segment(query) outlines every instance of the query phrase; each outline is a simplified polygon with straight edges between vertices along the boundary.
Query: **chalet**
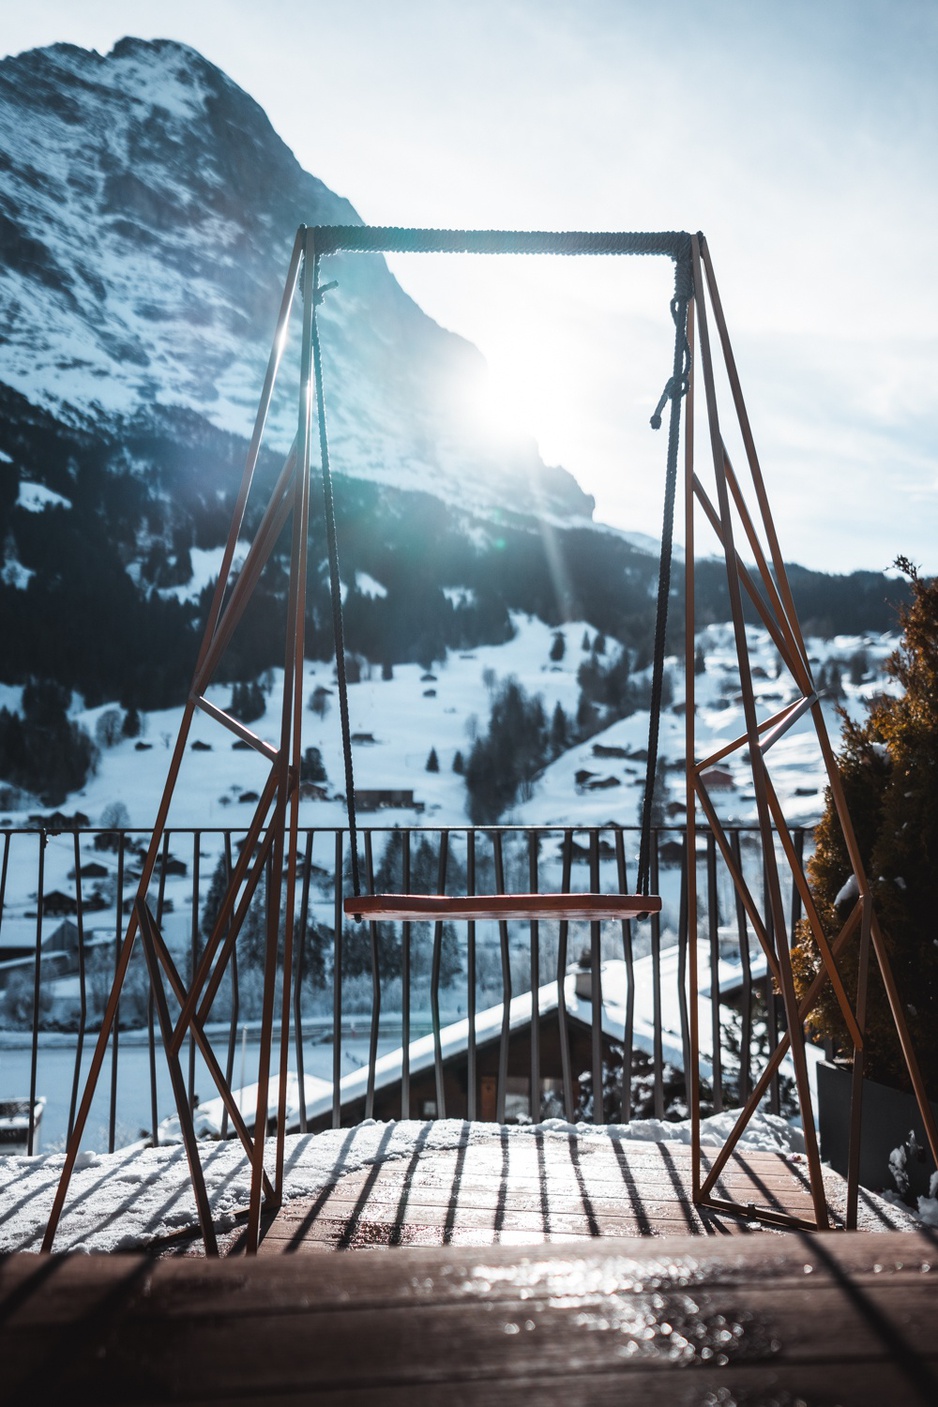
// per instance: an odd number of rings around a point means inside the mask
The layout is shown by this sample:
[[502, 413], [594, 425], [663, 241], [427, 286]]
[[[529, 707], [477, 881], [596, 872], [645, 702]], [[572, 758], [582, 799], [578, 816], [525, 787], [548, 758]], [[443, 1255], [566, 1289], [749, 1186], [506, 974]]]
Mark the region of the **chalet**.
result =
[[[562, 1095], [566, 1054], [575, 1098], [579, 1074], [592, 1068], [592, 972], [583, 964], [567, 973], [559, 987], [564, 1019], [561, 1024], [557, 981], [539, 987], [534, 1005], [530, 991], [511, 999], [507, 1013], [501, 1004], [476, 1014], [474, 1052], [476, 1119], [488, 1121], [497, 1117], [500, 1048], [503, 1029], [508, 1031], [504, 1114], [506, 1122], [526, 1122], [530, 1116], [532, 1022], [536, 1011], [539, 1041], [540, 1112], [558, 1107], [550, 1097]], [[676, 944], [660, 953], [660, 983], [651, 956], [634, 961], [631, 971], [621, 958], [603, 962], [600, 969], [601, 1051], [604, 1059], [623, 1042], [630, 985], [632, 992], [632, 1050], [658, 1058], [678, 1072], [685, 1069], [679, 995], [682, 952]], [[414, 1039], [408, 1049], [409, 1109], [402, 1107], [403, 1049], [379, 1057], [374, 1068], [374, 1119], [429, 1118], [441, 1113], [438, 1104], [434, 1035]], [[468, 1103], [470, 1028], [465, 1018], [442, 1028], [439, 1034], [445, 1116], [467, 1118]], [[700, 1078], [713, 1078], [706, 1037], [712, 1027], [710, 1011], [710, 952], [708, 940], [697, 944], [700, 976], [699, 1016], [702, 1039]], [[364, 1119], [369, 1076], [367, 1066], [344, 1076], [339, 1087], [342, 1126]], [[319, 1082], [307, 1090], [307, 1128], [317, 1132], [332, 1126], [332, 1087]], [[733, 1000], [741, 982], [741, 967], [721, 955], [717, 971], [721, 1002]], [[751, 980], [765, 980], [764, 956], [750, 962]], [[656, 1002], [660, 1010], [660, 1025], [655, 1025]], [[297, 1131], [298, 1119], [287, 1130]]]
[[[78, 971], [79, 931], [78, 926], [67, 918], [42, 939], [42, 968], [44, 976], [65, 976]], [[4, 924], [5, 941], [0, 946], [0, 991], [5, 990], [12, 975], [25, 972], [31, 976], [35, 965], [36, 924], [30, 920], [28, 925], [14, 922], [15, 933], [7, 938], [9, 923]], [[86, 940], [97, 941], [86, 933]]]
[[701, 773], [701, 780], [708, 790], [730, 790], [735, 789], [735, 782], [731, 772], [727, 769], [716, 766], [712, 766]]
[[369, 732], [357, 732], [351, 734], [351, 743], [357, 745], [374, 745], [376, 740], [373, 734]]
[[47, 815], [37, 814], [29, 815], [28, 820], [31, 826], [47, 830], [57, 831], [83, 829], [90, 826], [90, 818], [78, 810], [71, 817], [60, 811], [55, 811]]
[[[87, 880], [97, 880], [107, 878], [111, 872], [107, 867], [96, 861], [91, 861], [82, 866], [78, 872], [81, 878]], [[74, 872], [69, 876], [74, 878]]]
[[[431, 1118], [440, 1114], [435, 1063], [435, 1042], [433, 1034], [414, 1040], [409, 1047], [409, 1111], [402, 1111], [403, 1049], [379, 1058], [375, 1067], [374, 1118], [380, 1121], [402, 1117]], [[506, 1122], [528, 1122], [530, 1106], [531, 1068], [532, 993], [528, 992], [511, 1000], [507, 1014], [508, 1048], [504, 1114]], [[496, 1121], [501, 1040], [506, 1011], [501, 1003], [476, 1015], [474, 1051], [476, 1118], [485, 1121]], [[551, 1096], [562, 1100], [565, 1056], [558, 1009], [557, 982], [540, 987], [537, 994], [541, 1106], [551, 1107]], [[592, 1064], [592, 1038], [591, 974], [587, 967], [570, 970], [563, 984], [567, 1048], [573, 1081]], [[443, 1095], [446, 1117], [467, 1118], [468, 1105], [470, 1028], [467, 1018], [444, 1027], [440, 1032]], [[606, 999], [606, 987], [618, 982], [625, 964], [607, 963], [602, 966], [603, 999], [601, 1048], [606, 1058], [613, 1044], [621, 1041], [624, 1024], [614, 1004]], [[342, 1124], [358, 1123], [366, 1116], [367, 1068], [345, 1077], [341, 1083]], [[309, 1131], [321, 1132], [332, 1123], [332, 1091], [330, 1086], [307, 1099], [307, 1124]]]
[[388, 808], [402, 808], [415, 809], [414, 794], [412, 789], [375, 788], [373, 789], [355, 789], [355, 804], [357, 809], [361, 811], [372, 811]]
[[77, 914], [77, 902], [74, 895], [69, 895], [57, 890], [52, 890], [43, 895], [43, 914], [50, 917], [63, 916], [71, 916]]
[[329, 797], [327, 788], [319, 783], [309, 782], [301, 782], [299, 785], [299, 796], [301, 800], [312, 801], [327, 801]]
[[[570, 850], [571, 858], [574, 863], [585, 863], [590, 861], [591, 851], [589, 844], [585, 844], [572, 840], [570, 844]], [[610, 859], [615, 858], [616, 852], [614, 845], [603, 837], [599, 837], [597, 847], [598, 857]], [[562, 842], [559, 849], [562, 856], [564, 847]]]
[[592, 780], [586, 784], [586, 789], [590, 791], [610, 789], [622, 785], [621, 781], [618, 777], [610, 775], [604, 778]]
[[594, 743], [592, 747], [592, 754], [598, 758], [615, 759], [628, 759], [634, 756], [628, 747], [598, 743]]
[[188, 874], [188, 866], [184, 861], [170, 854], [165, 857], [161, 854], [156, 857], [155, 868], [157, 874], [164, 871], [167, 876], [184, 877]]

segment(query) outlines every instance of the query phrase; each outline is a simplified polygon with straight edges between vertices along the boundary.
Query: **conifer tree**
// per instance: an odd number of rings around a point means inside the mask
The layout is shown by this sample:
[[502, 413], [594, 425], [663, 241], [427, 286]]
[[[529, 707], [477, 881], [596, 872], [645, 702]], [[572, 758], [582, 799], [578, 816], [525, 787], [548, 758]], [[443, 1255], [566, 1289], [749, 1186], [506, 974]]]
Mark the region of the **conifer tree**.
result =
[[569, 725], [567, 716], [562, 706], [558, 700], [551, 721], [549, 744], [551, 756], [556, 757], [566, 750], [569, 740]]
[[[907, 558], [895, 562], [912, 580], [912, 602], [899, 612], [903, 640], [885, 667], [902, 692], [875, 699], [862, 723], [845, 719], [838, 767], [846, 801], [911, 1034], [931, 1098], [938, 1097], [938, 725], [938, 579], [922, 580]], [[808, 865], [809, 881], [827, 936], [836, 935], [857, 897], [847, 883], [852, 868], [828, 789], [824, 815], [815, 832], [816, 849]], [[866, 1075], [902, 1087], [909, 1083], [875, 960], [871, 965], [864, 1067]], [[826, 983], [810, 1020], [819, 1033], [851, 1048], [830, 983]], [[801, 923], [793, 956], [798, 990], [803, 994], [821, 962], [807, 923]], [[849, 995], [856, 994], [857, 943], [849, 943], [839, 965]]]

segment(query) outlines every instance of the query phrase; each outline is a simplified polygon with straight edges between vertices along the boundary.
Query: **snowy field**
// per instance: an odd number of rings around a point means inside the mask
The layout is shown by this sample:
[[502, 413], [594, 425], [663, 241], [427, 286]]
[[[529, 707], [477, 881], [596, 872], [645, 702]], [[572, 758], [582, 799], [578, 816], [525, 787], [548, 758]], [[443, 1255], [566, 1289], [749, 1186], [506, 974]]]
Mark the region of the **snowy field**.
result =
[[[198, 1225], [183, 1147], [147, 1149], [136, 1146], [109, 1155], [81, 1154], [55, 1244], [57, 1250], [100, 1252], [130, 1250]], [[411, 1121], [383, 1124], [370, 1121], [353, 1128], [286, 1138], [285, 1191], [288, 1198], [314, 1198], [337, 1177], [385, 1160], [413, 1157], [420, 1137], [424, 1155], [482, 1141], [500, 1140], [503, 1130], [499, 1126], [441, 1119], [429, 1125]], [[62, 1163], [61, 1154], [38, 1158], [0, 1159], [0, 1251], [39, 1249]], [[221, 1232], [234, 1226], [249, 1197], [249, 1165], [239, 1143], [203, 1144], [203, 1164], [214, 1225]], [[553, 1120], [541, 1125], [509, 1128], [509, 1138], [525, 1140], [536, 1130], [548, 1141], [566, 1146], [571, 1136], [583, 1141], [647, 1140], [690, 1142], [690, 1124], [663, 1124], [655, 1119], [599, 1128]], [[760, 1114], [754, 1118], [739, 1147], [775, 1151], [798, 1158], [801, 1135], [775, 1116]], [[906, 1210], [865, 1192], [861, 1197], [861, 1220], [865, 1230], [911, 1229], [917, 1223]], [[726, 1112], [703, 1122], [703, 1143], [709, 1147], [723, 1144], [735, 1116]]]
[[[493, 694], [499, 683], [513, 676], [531, 696], [541, 695], [548, 723], [558, 702], [572, 721], [579, 699], [577, 673], [598, 633], [583, 621], [564, 625], [565, 653], [559, 662], [549, 658], [556, 631], [537, 619], [514, 614], [515, 637], [509, 642], [450, 656], [427, 672], [418, 665], [396, 665], [391, 680], [382, 680], [380, 668], [350, 687], [350, 713], [356, 788], [412, 790], [418, 808], [388, 808], [359, 819], [382, 825], [458, 825], [467, 823], [464, 779], [452, 770], [457, 751], [467, 758], [475, 737], [486, 732]], [[645, 780], [643, 764], [625, 757], [596, 756], [596, 744], [635, 752], [648, 746], [648, 712], [642, 709], [565, 752], [548, 766], [504, 821], [524, 824], [635, 825]], [[232, 746], [232, 736], [200, 712], [194, 719], [186, 759], [170, 813], [170, 826], [235, 827], [249, 822], [255, 808], [243, 796], [259, 790], [269, 770], [261, 756]], [[143, 714], [143, 736], [103, 749], [98, 772], [60, 808], [82, 810], [95, 825], [115, 802], [126, 807], [130, 826], [147, 828], [153, 823], [182, 714], [181, 708]], [[707, 669], [696, 678], [698, 752], [711, 753], [745, 732], [731, 628], [721, 624], [699, 634]], [[320, 748], [327, 774], [328, 800], [305, 800], [300, 811], [302, 825], [333, 827], [346, 821], [337, 692], [332, 664], [306, 662], [303, 697], [309, 702], [317, 688], [324, 689], [325, 714], [303, 711], [303, 744]], [[823, 778], [809, 722], [796, 725], [772, 750], [772, 763], [786, 814], [791, 824], [812, 824], [821, 813]], [[815, 669], [862, 654], [869, 660], [868, 678], [855, 685], [844, 677], [844, 706], [853, 714], [883, 686], [881, 666], [897, 642], [892, 636], [840, 637], [806, 642]], [[684, 755], [683, 674], [676, 658], [668, 662], [673, 697], [661, 720], [660, 758], [674, 799], [681, 800], [684, 779], [675, 770]], [[775, 714], [793, 697], [792, 686], [777, 671], [777, 655], [764, 630], [748, 629], [760, 716]], [[264, 740], [277, 744], [282, 672], [274, 671], [266, 713], [251, 726]], [[722, 801], [725, 818], [748, 824], [756, 820], [755, 802], [739, 775], [739, 786]], [[99, 719], [114, 703], [85, 711], [77, 698], [73, 716], [94, 734]], [[229, 686], [211, 688], [208, 700], [225, 709], [231, 700]], [[831, 737], [839, 737], [840, 725], [834, 704], [824, 704]], [[0, 812], [0, 824], [15, 827], [26, 820], [21, 811]], [[431, 748], [437, 752], [439, 773], [425, 770]], [[4, 704], [17, 707], [18, 690], [4, 689]], [[578, 786], [575, 774], [585, 768], [594, 776]]]

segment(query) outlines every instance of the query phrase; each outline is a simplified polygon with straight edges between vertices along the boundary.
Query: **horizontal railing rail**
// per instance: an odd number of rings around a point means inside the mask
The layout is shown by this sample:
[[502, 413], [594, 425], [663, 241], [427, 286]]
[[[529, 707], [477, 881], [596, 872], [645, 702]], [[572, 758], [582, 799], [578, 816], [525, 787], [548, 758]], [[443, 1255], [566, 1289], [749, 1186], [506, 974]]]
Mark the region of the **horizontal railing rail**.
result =
[[[662, 910], [641, 921], [504, 920], [354, 923], [343, 915], [350, 838], [342, 827], [300, 830], [291, 1030], [278, 1038], [289, 1040], [292, 1077], [287, 1126], [297, 1132], [359, 1122], [362, 1118], [437, 1117], [536, 1121], [548, 1116], [600, 1122], [685, 1115], [690, 1000], [697, 1001], [708, 1053], [704, 1095], [715, 1113], [748, 1097], [759, 1053], [774, 1044], [784, 1020], [763, 959], [713, 833], [696, 831], [698, 994], [688, 994], [687, 835], [682, 827], [659, 827], [652, 834], [652, 888], [662, 896]], [[32, 1152], [62, 1145], [72, 1131], [92, 1041], [100, 1024], [150, 836], [137, 829], [0, 830], [0, 1098], [24, 1101], [23, 1148]], [[613, 827], [373, 827], [360, 832], [362, 870], [370, 891], [459, 894], [568, 892], [627, 893], [634, 882], [638, 829]], [[85, 1136], [100, 1152], [140, 1137], [155, 1143], [173, 1137], [171, 1092], [142, 954], [135, 954], [115, 1017], [107, 1066]], [[165, 835], [147, 900], [182, 973], [191, 975], [198, 962], [245, 832], [234, 828], [174, 828]], [[230, 1087], [247, 1090], [259, 1021], [266, 896], [279, 881], [268, 866], [209, 1015], [213, 1042]], [[225, 1137], [231, 1132], [197, 1052], [187, 1043], [187, 1094], [204, 1135]], [[755, 894], [765, 882], [756, 828], [728, 826], [732, 857]], [[787, 897], [790, 943], [802, 910], [794, 884]], [[778, 1112], [786, 1102], [784, 1074], [770, 1087], [770, 1106]], [[803, 858], [811, 832], [795, 831], [794, 844]], [[246, 1117], [256, 1106], [255, 1092], [243, 1098]]]

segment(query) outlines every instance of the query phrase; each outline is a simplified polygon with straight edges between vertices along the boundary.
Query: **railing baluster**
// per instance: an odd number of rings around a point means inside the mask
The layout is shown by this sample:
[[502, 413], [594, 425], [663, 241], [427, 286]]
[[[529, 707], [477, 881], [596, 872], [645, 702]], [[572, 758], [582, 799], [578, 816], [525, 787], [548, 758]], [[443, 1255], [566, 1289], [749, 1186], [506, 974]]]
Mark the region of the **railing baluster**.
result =
[[[445, 1093], [442, 1054], [439, 988], [440, 982], [443, 928], [443, 922], [439, 919], [434, 926], [434, 933], [431, 976], [431, 1017], [434, 1045], [434, 1065], [436, 1096], [436, 1118], [445, 1118]], [[438, 894], [446, 893], [446, 879], [448, 856], [448, 831], [442, 830], [440, 834], [438, 876]]]
[[5, 898], [8, 870], [9, 855], [11, 843], [11, 833], [7, 830], [3, 835], [4, 843], [2, 865], [0, 865], [0, 933], [2, 933], [5, 904]]
[[42, 949], [42, 930], [44, 899], [44, 884], [45, 850], [48, 839], [47, 833], [43, 828], [39, 833], [39, 853], [36, 928], [36, 948], [33, 979], [32, 1029], [27, 1147], [27, 1157], [34, 1153], [35, 1133], [35, 1111], [38, 1071], [38, 1046]]
[[[651, 931], [653, 1009], [653, 1107], [655, 1117], [664, 1118], [662, 1009], [661, 974], [661, 937], [660, 914], [656, 912], [650, 917]], [[653, 892], [657, 892], [659, 880], [658, 859], [660, 835], [656, 827], [652, 832], [650, 851], [650, 884]]]
[[[602, 1015], [603, 1011], [601, 973], [601, 926], [598, 921], [590, 922], [591, 1000], [591, 1060], [593, 1095], [593, 1107], [592, 1122], [599, 1125], [604, 1122], [604, 1107], [602, 1029]], [[590, 891], [599, 892], [599, 833], [594, 827], [589, 830], [589, 857]]]
[[[530, 1038], [530, 1095], [529, 1112], [533, 1122], [540, 1122], [540, 1064], [539, 989], [540, 983], [539, 924], [537, 920], [530, 920], [531, 1033]], [[532, 894], [538, 892], [538, 868], [539, 838], [536, 832], [528, 831], [529, 890]]]
[[[467, 1053], [467, 1118], [471, 1121], [476, 1118], [477, 1106], [477, 1049], [476, 1026], [476, 925], [474, 920], [467, 923], [467, 1010], [468, 1030]], [[467, 852], [466, 870], [467, 878], [467, 894], [474, 895], [476, 882], [475, 851], [475, 830], [469, 829], [466, 836]]]
[[711, 1032], [712, 1048], [712, 1083], [713, 1113], [721, 1113], [723, 1108], [721, 1030], [721, 992], [719, 970], [719, 912], [718, 903], [715, 836], [710, 832], [707, 836], [707, 860], [708, 924], [710, 979]]
[[[408, 919], [402, 923], [402, 1063], [401, 1118], [407, 1119], [411, 1118], [410, 1101], [410, 1042], [411, 1020], [411, 923]], [[411, 870], [410, 830], [404, 830], [402, 838], [401, 860], [402, 872], [402, 893], [410, 892]]]
[[[77, 952], [79, 987], [79, 1025], [67, 1127], [66, 1143], [71, 1137], [77, 1106], [81, 1064], [87, 1013], [85, 956], [84, 943], [83, 900], [81, 882], [80, 834], [77, 829], [73, 832], [74, 848], [74, 860], [76, 887], [76, 913], [78, 936], [78, 947]], [[0, 909], [2, 909], [2, 887], [0, 887]]]
[[296, 936], [295, 970], [293, 981], [294, 1033], [300, 1133], [307, 1133], [307, 1123], [303, 1039], [302, 986], [305, 973], [305, 957], [314, 832], [310, 829], [306, 836], [306, 845], [303, 866], [303, 876], [300, 919]]
[[[150, 1093], [152, 1138], [153, 1146], [159, 1146], [159, 1121], [155, 1031], [155, 996], [153, 986], [149, 984], [147, 1010]], [[171, 832], [167, 829], [164, 835], [158, 884], [156, 915], [157, 927], [162, 930], [166, 876], [170, 850]], [[226, 1129], [221, 1136], [225, 1136]]]
[[[620, 1118], [623, 1123], [629, 1122], [631, 1115], [631, 1092], [633, 1065], [634, 997], [634, 971], [631, 920], [623, 920], [621, 930], [626, 977], [626, 991], [623, 1036], [623, 1052], [620, 1097]], [[627, 872], [623, 828], [616, 828], [614, 836], [618, 889], [622, 894], [627, 892]]]
[[[108, 1123], [108, 1152], [112, 1153], [115, 1147], [118, 1074], [120, 1015], [120, 998], [115, 1007], [111, 1033], [112, 1047], [110, 1093]], [[124, 913], [123, 909], [126, 833], [116, 831], [118, 850], [118, 868], [114, 967], [116, 976], [118, 970], [124, 930], [123, 919]]]
[[[195, 831], [193, 839], [192, 883], [192, 897], [190, 939], [190, 959], [189, 982], [193, 981], [199, 965], [200, 870], [201, 832]], [[187, 1087], [190, 1111], [194, 1109], [196, 1096], [195, 1085], [196, 1050], [195, 1042], [190, 1034], [187, 1038], [188, 1048], [188, 1064]]]
[[[687, 1074], [689, 1070], [691, 1057], [687, 994], [688, 946], [690, 939], [688, 913], [688, 840], [686, 830], [683, 836], [678, 928], [678, 980], [677, 993], [685, 1082], [685, 1090], [689, 1095]], [[658, 853], [656, 847], [655, 866], [659, 864]], [[693, 994], [695, 1001], [698, 994]]]
[[[779, 1036], [779, 1003], [773, 983], [767, 979], [765, 985], [766, 994], [769, 1049], [774, 1049], [777, 1044]], [[768, 865], [763, 865], [763, 902], [768, 940], [772, 949], [777, 953], [780, 939], [775, 930], [772, 907], [769, 901], [769, 888]], [[780, 1112], [780, 1084], [777, 1070], [770, 1083], [770, 1111], [777, 1116]]]
[[343, 902], [344, 877], [343, 868], [344, 832], [338, 829], [335, 834], [334, 919], [333, 986], [333, 1076], [332, 1125], [334, 1129], [341, 1126], [341, 1040], [342, 994], [343, 926], [344, 917]]
[[[499, 920], [499, 931], [502, 972], [502, 1018], [500, 1036], [498, 1074], [496, 1096], [496, 1122], [504, 1123], [508, 1071], [510, 1028], [510, 1008], [512, 993], [508, 923], [504, 920]], [[495, 831], [493, 835], [493, 845], [496, 892], [505, 893], [504, 863], [501, 832]]]
[[[797, 926], [801, 919], [803, 911], [801, 893], [798, 884], [792, 880], [790, 934], [792, 946], [794, 944]], [[804, 870], [805, 829], [800, 826], [794, 833], [794, 847], [799, 867]]]
[[[237, 943], [232, 948], [230, 966], [231, 1002], [225, 1072], [225, 1081], [229, 1090], [233, 1090], [233, 1075], [237, 1038], [237, 1031], [240, 1007], [238, 972]], [[232, 870], [231, 832], [225, 832], [223, 855], [225, 865], [225, 878], [226, 888], [230, 885]], [[228, 1109], [224, 1106], [222, 1114], [221, 1136], [224, 1140], [228, 1136], [229, 1116]], [[244, 1112], [241, 1104], [238, 1109]]]
[[[571, 1122], [575, 1116], [575, 1111], [569, 1031], [566, 1004], [566, 971], [568, 963], [568, 947], [569, 921], [563, 918], [559, 926], [557, 964], [559, 1040], [565, 1116]], [[573, 834], [571, 829], [565, 829], [563, 837], [562, 866], [562, 892], [569, 892], [571, 879]]]
[[[375, 1073], [381, 1005], [380, 975], [379, 934], [378, 924], [373, 922], [369, 924], [370, 936], [370, 951], [372, 974], [372, 1005], [369, 1046], [369, 1061], [365, 1107], [365, 1118], [372, 1118], [374, 1113]], [[366, 871], [369, 892], [374, 892], [374, 873], [372, 833], [370, 829], [364, 832]]]
[[[751, 1091], [752, 1045], [752, 979], [747, 918], [742, 897], [735, 888], [736, 918], [742, 971], [741, 1000], [741, 1021], [739, 1067], [739, 1089], [738, 1102], [740, 1106], [744, 1105]], [[740, 833], [738, 828], [730, 833], [730, 843], [734, 862], [740, 872], [742, 867]]]

